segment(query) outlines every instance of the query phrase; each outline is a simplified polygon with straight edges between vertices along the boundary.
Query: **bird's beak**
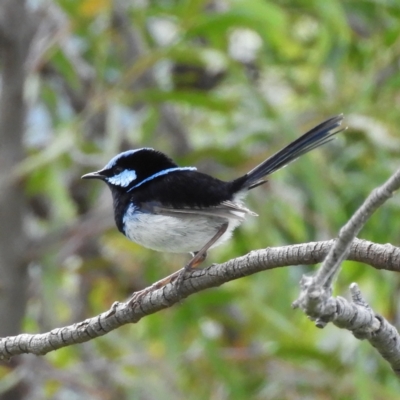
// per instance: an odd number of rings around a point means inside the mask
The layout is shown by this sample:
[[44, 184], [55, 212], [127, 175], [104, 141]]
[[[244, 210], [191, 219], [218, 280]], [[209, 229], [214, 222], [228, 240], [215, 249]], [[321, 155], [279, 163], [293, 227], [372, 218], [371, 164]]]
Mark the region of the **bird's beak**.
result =
[[104, 180], [106, 178], [102, 173], [102, 171], [96, 171], [98, 172], [94, 172], [88, 173], [82, 176], [81, 179], [97, 179]]

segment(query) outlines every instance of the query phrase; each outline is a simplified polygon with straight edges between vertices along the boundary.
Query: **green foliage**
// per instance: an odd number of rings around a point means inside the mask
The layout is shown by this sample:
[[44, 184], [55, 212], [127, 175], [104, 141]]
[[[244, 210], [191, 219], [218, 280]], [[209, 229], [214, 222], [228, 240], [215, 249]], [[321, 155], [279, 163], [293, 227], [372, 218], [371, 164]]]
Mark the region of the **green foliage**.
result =
[[[399, 104], [400, 2], [347, 1], [231, 0], [215, 10], [204, 0], [132, 2], [123, 13], [129, 22], [126, 32], [115, 21], [111, 1], [85, 1], [55, 0], [69, 22], [69, 33], [54, 42], [42, 61], [53, 73], [38, 70], [30, 74], [40, 82], [30, 113], [35, 113], [39, 104], [44, 107], [51, 125], [48, 137], [41, 139], [42, 125], [30, 127], [26, 159], [15, 173], [26, 181], [26, 195], [31, 205], [30, 228], [35, 239], [44, 238], [32, 263], [33, 291], [25, 320], [26, 330], [40, 332], [79, 321], [107, 309], [115, 300], [123, 300], [131, 293], [182, 267], [186, 257], [156, 253], [127, 241], [112, 224], [110, 195], [95, 182], [78, 181], [85, 171], [96, 170], [121, 149], [151, 145], [172, 155], [183, 165], [198, 165], [200, 169], [226, 180], [241, 175], [307, 129], [329, 116], [344, 112], [349, 129], [336, 140], [274, 175], [269, 184], [251, 193], [246, 204], [258, 214], [237, 231], [231, 242], [211, 252], [209, 262], [223, 261], [258, 248], [333, 238], [369, 192], [381, 183], [397, 168], [400, 149], [398, 130], [400, 123]], [[300, 276], [315, 269], [298, 266], [260, 273], [186, 299], [181, 305], [164, 311], [91, 342], [49, 354], [37, 372], [38, 398], [115, 399], [334, 399], [397, 399], [400, 386], [386, 364], [368, 344], [355, 340], [349, 333], [330, 326], [321, 332], [299, 312], [289, 307], [297, 295]], [[336, 287], [337, 294], [346, 296], [349, 284], [356, 280], [374, 308], [391, 320], [398, 323], [399, 278], [392, 274], [379, 272], [353, 262], [346, 262]], [[394, 197], [368, 223], [361, 233], [362, 239], [399, 244], [400, 200]], [[203, 65], [205, 74], [224, 70], [212, 87], [192, 89], [175, 87], [168, 66], [174, 63]], [[177, 140], [177, 130], [166, 128], [163, 105], [172, 107], [186, 134]], [[142, 54], [132, 55], [127, 36], [133, 32], [141, 40]], [[2, 369], [0, 389], [12, 379]], [[155, 75], [145, 80], [150, 70]]]

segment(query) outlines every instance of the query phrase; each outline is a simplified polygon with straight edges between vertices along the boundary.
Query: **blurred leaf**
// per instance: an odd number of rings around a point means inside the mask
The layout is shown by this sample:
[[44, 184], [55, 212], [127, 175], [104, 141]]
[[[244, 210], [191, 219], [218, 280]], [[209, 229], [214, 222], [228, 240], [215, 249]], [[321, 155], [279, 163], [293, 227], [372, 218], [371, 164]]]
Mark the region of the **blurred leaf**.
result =
[[83, 16], [89, 18], [95, 17], [99, 15], [101, 13], [110, 9], [112, 4], [111, 0], [82, 0], [84, 1], [80, 1], [79, 9], [79, 13]]

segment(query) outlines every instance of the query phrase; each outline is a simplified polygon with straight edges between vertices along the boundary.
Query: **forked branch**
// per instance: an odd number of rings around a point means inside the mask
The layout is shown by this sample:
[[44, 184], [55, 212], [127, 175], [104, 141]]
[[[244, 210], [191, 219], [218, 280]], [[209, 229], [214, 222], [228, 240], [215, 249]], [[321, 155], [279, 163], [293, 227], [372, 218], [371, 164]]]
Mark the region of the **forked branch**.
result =
[[356, 337], [368, 339], [369, 341], [391, 365], [392, 369], [400, 375], [400, 337], [396, 329], [382, 317], [376, 314], [362, 298], [357, 285], [353, 283], [350, 288], [352, 295], [352, 302], [340, 297], [332, 298], [333, 282], [340, 269], [342, 261], [346, 259], [351, 250], [354, 239], [371, 216], [382, 204], [389, 199], [400, 186], [400, 168], [381, 186], [373, 190], [368, 197], [347, 223], [340, 231], [338, 238], [330, 250], [321, 267], [314, 276], [303, 276], [301, 283], [301, 292], [299, 298], [292, 304], [296, 308], [301, 308], [311, 319], [316, 321], [318, 327], [323, 328], [328, 322], [332, 322], [339, 327], [351, 330]]

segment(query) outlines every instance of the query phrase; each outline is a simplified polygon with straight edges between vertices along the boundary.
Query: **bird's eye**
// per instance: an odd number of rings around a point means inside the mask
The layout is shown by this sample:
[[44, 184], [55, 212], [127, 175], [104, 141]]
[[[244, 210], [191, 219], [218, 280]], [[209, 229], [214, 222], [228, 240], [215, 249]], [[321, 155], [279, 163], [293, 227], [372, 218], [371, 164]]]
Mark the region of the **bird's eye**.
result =
[[124, 168], [119, 166], [115, 167], [114, 170], [115, 174], [119, 174], [123, 172], [124, 170]]

